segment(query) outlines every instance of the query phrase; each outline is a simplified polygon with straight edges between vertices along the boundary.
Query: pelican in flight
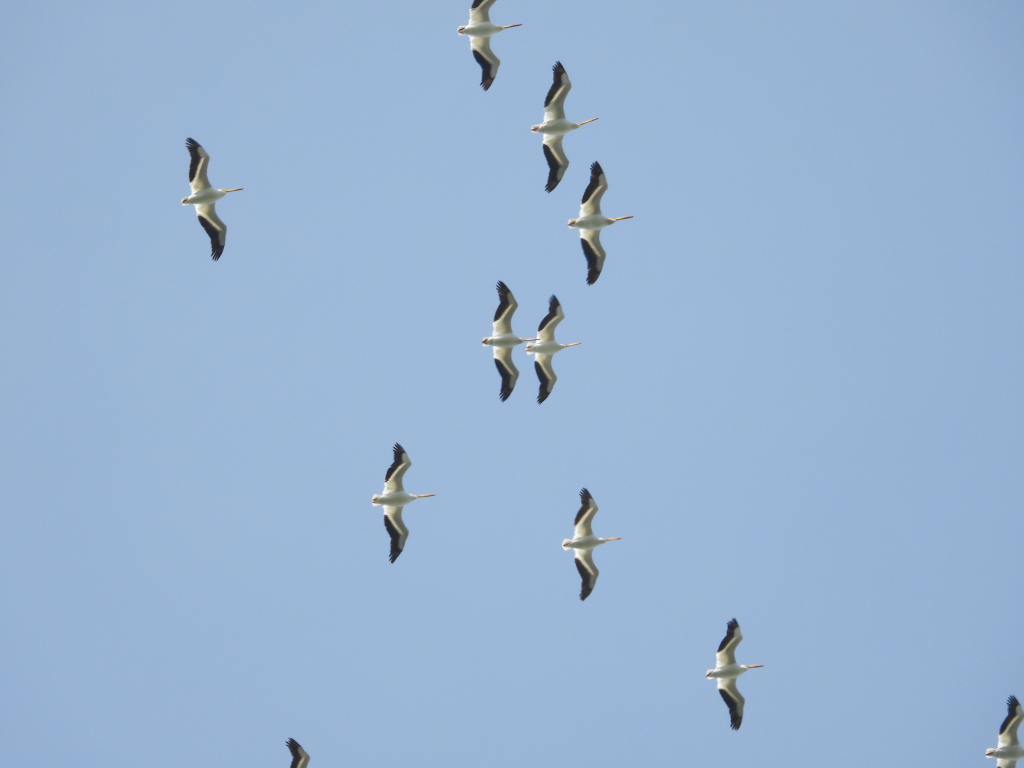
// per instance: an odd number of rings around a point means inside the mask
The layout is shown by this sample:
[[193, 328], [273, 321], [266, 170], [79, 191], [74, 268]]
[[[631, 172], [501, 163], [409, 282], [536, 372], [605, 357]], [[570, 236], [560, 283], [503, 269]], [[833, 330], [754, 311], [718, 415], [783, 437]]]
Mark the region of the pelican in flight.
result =
[[405, 491], [403, 485], [403, 478], [412, 463], [401, 444], [397, 443], [393, 446], [394, 458], [385, 475], [385, 486], [382, 494], [372, 496], [371, 503], [384, 507], [384, 525], [391, 539], [390, 562], [394, 563], [404, 548], [409, 532], [402, 519], [402, 512], [404, 507], [419, 498], [431, 497], [435, 494], [410, 494]]
[[499, 396], [502, 402], [506, 401], [512, 392], [520, 373], [512, 361], [512, 349], [519, 344], [528, 341], [536, 341], [536, 338], [520, 338], [512, 332], [511, 323], [512, 317], [518, 305], [511, 291], [501, 280], [496, 285], [499, 298], [499, 304], [494, 315], [492, 336], [483, 338], [482, 345], [492, 346], [495, 364], [500, 375], [502, 384]]
[[190, 154], [189, 180], [191, 188], [191, 194], [181, 200], [183, 205], [194, 205], [199, 222], [210, 238], [212, 260], [217, 261], [223, 253], [226, 240], [227, 227], [217, 215], [214, 204], [229, 192], [240, 191], [244, 188], [224, 189], [216, 189], [211, 186], [207, 174], [210, 157], [204, 148], [192, 138], [186, 138], [186, 146]]
[[537, 343], [527, 345], [525, 350], [528, 354], [535, 354], [534, 363], [540, 385], [537, 402], [542, 404], [551, 393], [557, 380], [551, 362], [552, 356], [565, 348], [581, 344], [581, 341], [562, 345], [555, 340], [555, 330], [557, 326], [564, 318], [564, 313], [556, 296], [552, 295], [549, 300], [549, 312], [542, 320], [538, 329], [539, 337]]
[[1007, 700], [1008, 713], [1000, 728], [997, 748], [986, 749], [986, 757], [997, 758], [996, 768], [1015, 768], [1018, 760], [1024, 758], [1024, 749], [1018, 741], [1018, 729], [1024, 717], [1024, 708], [1015, 696], [1010, 696]]
[[738, 730], [742, 723], [745, 700], [738, 690], [735, 679], [750, 669], [763, 667], [765, 665], [740, 665], [735, 662], [735, 649], [743, 638], [736, 618], [728, 622], [726, 635], [720, 644], [716, 656], [716, 669], [706, 671], [706, 678], [717, 678], [717, 687], [729, 710], [732, 730]]
[[468, 25], [458, 27], [457, 31], [459, 35], [470, 37], [471, 50], [475, 59], [482, 69], [481, 87], [487, 91], [495, 79], [501, 61], [492, 51], [490, 47], [490, 37], [508, 28], [522, 26], [522, 24], [498, 25], [491, 23], [489, 19], [489, 10], [497, 0], [473, 0], [470, 11], [470, 17]]
[[297, 741], [289, 737], [286, 744], [292, 756], [292, 760], [290, 768], [307, 768], [310, 759], [309, 756]]
[[587, 261], [588, 269], [587, 284], [592, 285], [597, 281], [603, 269], [606, 253], [600, 242], [600, 230], [618, 221], [633, 218], [633, 215], [613, 218], [605, 217], [601, 212], [600, 205], [603, 195], [608, 189], [607, 179], [599, 163], [595, 161], [591, 167], [591, 177], [582, 199], [579, 217], [568, 221], [568, 227], [579, 229], [582, 248]]
[[550, 193], [557, 187], [569, 165], [569, 161], [562, 148], [563, 136], [585, 124], [599, 119], [595, 117], [576, 124], [565, 119], [564, 106], [565, 99], [572, 87], [568, 76], [561, 62], [557, 62], [553, 67], [553, 83], [549, 90], [544, 103], [545, 110], [543, 123], [531, 127], [532, 132], [543, 134], [543, 151], [549, 167], [549, 174], [545, 190]]
[[599, 572], [593, 560], [593, 549], [607, 542], [621, 539], [621, 537], [599, 538], [594, 536], [592, 530], [592, 521], [598, 510], [596, 503], [587, 489], [583, 488], [580, 492], [581, 506], [575, 518], [573, 539], [563, 539], [562, 546], [564, 550], [574, 549], [575, 564], [582, 580], [580, 600], [586, 600], [595, 587]]

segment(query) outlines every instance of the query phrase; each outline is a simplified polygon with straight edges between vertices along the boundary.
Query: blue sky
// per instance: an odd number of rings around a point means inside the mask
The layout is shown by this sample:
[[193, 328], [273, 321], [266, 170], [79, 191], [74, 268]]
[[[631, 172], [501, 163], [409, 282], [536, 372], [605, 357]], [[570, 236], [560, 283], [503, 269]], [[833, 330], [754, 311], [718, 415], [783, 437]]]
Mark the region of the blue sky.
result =
[[[5, 764], [107, 766], [115, 750], [150, 768], [196, 764], [284, 767], [291, 736], [322, 766], [607, 766], [888, 764], [985, 765], [1010, 693], [1023, 694], [1020, 545], [1022, 541], [1022, 92], [1024, 9], [1016, 2], [644, 3], [644, 11], [605, 0], [498, 0], [492, 20], [524, 25], [493, 39], [503, 66], [487, 94], [458, 27], [468, 16], [462, 3], [14, 3], [0, 12], [5, 155], [0, 333], [0, 591], [0, 741]], [[529, 336], [555, 292], [566, 310], [559, 339], [584, 343], [556, 357], [559, 384], [543, 406], [522, 347], [518, 389], [502, 405], [487, 336], [501, 278], [517, 295], [516, 331]], [[601, 119], [566, 138], [570, 169], [550, 196], [536, 124], [556, 58], [573, 78], [567, 116]], [[598, 285], [588, 287], [577, 233], [568, 229], [594, 159], [607, 171], [606, 215], [636, 215], [603, 234], [609, 258]], [[408, 509], [409, 546], [392, 566], [379, 510], [371, 506], [397, 439], [410, 451], [409, 491], [438, 494]], [[213, 185], [246, 188], [217, 206], [230, 234], [219, 264], [184, 197], [188, 193], [186, 135], [209, 149]], [[766, 664], [740, 681], [748, 712], [737, 734], [705, 672], [733, 615], [745, 631], [739, 661]], [[602, 577], [585, 604], [570, 554], [561, 551], [585, 485], [600, 505], [594, 532], [624, 538], [595, 553]]]

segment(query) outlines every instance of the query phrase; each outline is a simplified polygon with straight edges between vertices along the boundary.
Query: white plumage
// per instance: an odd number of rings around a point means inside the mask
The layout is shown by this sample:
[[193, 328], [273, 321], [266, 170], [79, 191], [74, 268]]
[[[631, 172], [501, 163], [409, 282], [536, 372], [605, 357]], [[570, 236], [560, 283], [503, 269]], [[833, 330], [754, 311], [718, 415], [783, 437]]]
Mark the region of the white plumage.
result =
[[384, 525], [391, 539], [390, 562], [394, 563], [403, 551], [409, 532], [402, 519], [403, 508], [417, 499], [434, 496], [434, 494], [410, 494], [404, 491], [403, 479], [406, 472], [412, 465], [407, 453], [398, 442], [393, 447], [393, 461], [386, 473], [384, 491], [379, 495], [372, 495], [371, 504], [384, 506]]
[[596, 503], [588, 490], [584, 487], [580, 492], [581, 506], [575, 518], [573, 539], [563, 539], [562, 546], [564, 550], [574, 549], [575, 564], [582, 581], [580, 596], [581, 601], [586, 600], [595, 587], [599, 572], [593, 560], [592, 549], [611, 541], [620, 540], [622, 537], [599, 538], [594, 536], [592, 529], [592, 521], [598, 510]]
[[190, 154], [189, 180], [192, 192], [180, 202], [184, 205], [194, 205], [199, 222], [211, 240], [211, 256], [214, 261], [218, 261], [225, 247], [227, 227], [217, 215], [214, 204], [229, 192], [242, 191], [242, 188], [224, 189], [213, 188], [208, 179], [207, 173], [210, 157], [204, 148], [192, 138], [186, 138], [186, 146]]
[[545, 112], [542, 123], [531, 127], [532, 132], [543, 134], [543, 150], [549, 169], [549, 174], [545, 189], [549, 193], [555, 189], [563, 177], [569, 165], [569, 161], [563, 150], [562, 144], [563, 136], [585, 124], [599, 119], [595, 117], [576, 124], [565, 118], [564, 103], [572, 85], [562, 63], [557, 61], [553, 67], [553, 82], [544, 101]]
[[490, 22], [489, 15], [489, 9], [497, 0], [473, 0], [470, 11], [470, 19], [468, 24], [457, 28], [458, 35], [470, 37], [472, 55], [482, 69], [481, 87], [487, 91], [495, 79], [500, 65], [500, 60], [493, 52], [490, 47], [490, 38], [502, 31], [509, 28], [521, 26], [521, 24], [497, 25]]
[[607, 179], [599, 163], [595, 161], [592, 165], [590, 181], [583, 195], [578, 218], [568, 220], [568, 226], [580, 230], [581, 243], [588, 267], [587, 283], [592, 286], [599, 277], [603, 269], [606, 253], [600, 242], [600, 231], [618, 221], [633, 218], [633, 216], [609, 218], [601, 213], [601, 200], [608, 187]]
[[1015, 696], [1010, 696], [1007, 700], [1007, 714], [1000, 728], [997, 747], [986, 749], [986, 757], [997, 758], [996, 768], [1015, 768], [1018, 760], [1024, 758], [1024, 749], [1018, 741], [1018, 729], [1024, 717], [1024, 708]]
[[726, 635], [720, 644], [716, 656], [716, 669], [706, 671], [706, 678], [717, 679], [717, 687], [722, 698], [727, 705], [730, 715], [730, 727], [734, 730], [739, 730], [743, 718], [745, 699], [739, 692], [736, 683], [736, 679], [750, 669], [763, 667], [763, 665], [740, 665], [736, 663], [735, 652], [738, 645], [743, 639], [737, 620], [734, 618], [728, 622]]
[[557, 380], [551, 361], [553, 355], [568, 347], [579, 345], [581, 341], [562, 345], [555, 340], [555, 330], [557, 326], [564, 318], [564, 313], [556, 296], [552, 295], [549, 300], [549, 312], [542, 320], [538, 329], [538, 339], [535, 343], [527, 345], [525, 351], [529, 354], [534, 354], [535, 369], [540, 385], [537, 402], [542, 404], [551, 393]]

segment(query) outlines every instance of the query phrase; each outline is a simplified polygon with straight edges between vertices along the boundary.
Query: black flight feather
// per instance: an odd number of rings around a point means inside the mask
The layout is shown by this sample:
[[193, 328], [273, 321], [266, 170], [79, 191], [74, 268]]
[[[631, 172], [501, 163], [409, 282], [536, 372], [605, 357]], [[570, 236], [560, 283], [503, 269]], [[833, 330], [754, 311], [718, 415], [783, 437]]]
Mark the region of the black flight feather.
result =
[[186, 139], [186, 147], [188, 148], [190, 155], [189, 181], [190, 183], [194, 180], [201, 158], [198, 151], [201, 145], [190, 137]]
[[391, 547], [389, 557], [390, 562], [394, 563], [403, 550], [399, 547], [400, 537], [400, 533], [391, 521], [389, 517], [385, 514], [384, 519], [384, 524], [387, 531], [390, 536], [391, 542]]
[[590, 582], [592, 575], [586, 568], [581, 560], [575, 558], [575, 563], [582, 580], [580, 596], [581, 601], [585, 600], [592, 592], [593, 588], [590, 584]]
[[549, 173], [545, 189], [549, 193], [557, 187], [560, 181], [565, 169], [561, 166], [553, 152], [547, 144], [542, 144], [543, 152], [549, 168]]
[[603, 175], [603, 171], [599, 163], [595, 161], [591, 167], [591, 176], [590, 181], [583, 195], [581, 204], [586, 204], [589, 199], [600, 185], [600, 176]]
[[544, 104], [545, 108], [549, 106], [557, 91], [562, 85], [562, 76], [566, 73], [564, 68], [560, 61], [556, 61], [555, 65], [552, 67], [553, 75], [553, 82], [546, 96]]
[[587, 488], [584, 488], [580, 490], [581, 507], [576, 516], [574, 521], [574, 525], [577, 525], [589, 509], [593, 500], [591, 495]]
[[501, 377], [501, 389], [499, 395], [500, 401], [505, 402], [511, 394], [513, 390], [511, 383], [511, 373], [502, 365], [500, 360], [495, 357], [494, 361], [499, 373]]
[[593, 285], [597, 281], [601, 273], [598, 267], [598, 255], [587, 239], [581, 237], [581, 244], [588, 266], [587, 285]]
[[547, 399], [550, 394], [549, 385], [550, 380], [546, 376], [540, 363], [535, 361], [535, 368], [540, 384], [537, 400], [538, 404], [542, 403]]
[[401, 464], [403, 460], [402, 457], [405, 452], [404, 448], [400, 444], [396, 442], [393, 447], [394, 455], [393, 463], [386, 472], [385, 482], [388, 482], [395, 471]]
[[497, 322], [504, 312], [508, 309], [510, 302], [508, 298], [509, 290], [508, 286], [499, 280], [497, 283], [496, 287], [499, 297], [499, 303], [494, 316], [494, 321]]
[[492, 64], [478, 51], [473, 48], [472, 52], [475, 59], [480, 66], [482, 71], [481, 81], [480, 85], [486, 92], [493, 82], [495, 77], [491, 74], [491, 68]]
[[717, 652], [720, 652], [725, 649], [728, 644], [733, 638], [739, 626], [737, 620], [734, 618], [727, 623], [727, 634], [721, 642]]
[[538, 332], [543, 331], [547, 324], [551, 322], [555, 317], [560, 304], [556, 296], [552, 295], [549, 300], [549, 312], [542, 320], [538, 328]]
[[1008, 714], [1001, 726], [999, 732], [1001, 736], [1004, 733], [1012, 721], [1017, 715], [1016, 709], [1019, 705], [1019, 701], [1016, 697], [1011, 695], [1007, 700]]
[[730, 727], [734, 730], [738, 730], [742, 722], [742, 716], [738, 712], [737, 702], [730, 697], [724, 689], [719, 689], [719, 693], [727, 705], [730, 715]]
[[224, 246], [219, 243], [221, 233], [210, 221], [202, 216], [198, 216], [199, 223], [211, 239], [211, 256], [213, 261], [218, 261], [224, 250]]

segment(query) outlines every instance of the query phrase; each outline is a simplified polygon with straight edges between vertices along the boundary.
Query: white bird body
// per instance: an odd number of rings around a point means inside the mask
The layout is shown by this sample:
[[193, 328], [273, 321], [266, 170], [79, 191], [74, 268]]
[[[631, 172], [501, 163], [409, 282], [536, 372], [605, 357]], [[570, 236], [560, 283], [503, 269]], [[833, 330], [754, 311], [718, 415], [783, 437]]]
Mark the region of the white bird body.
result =
[[730, 727], [734, 730], [738, 730], [742, 722], [745, 703], [745, 699], [739, 692], [735, 680], [750, 669], [763, 667], [763, 665], [742, 665], [736, 663], [735, 654], [736, 648], [743, 638], [736, 618], [728, 622], [726, 635], [720, 644], [716, 656], [716, 668], [706, 672], [707, 679], [717, 679], [717, 687], [722, 698], [727, 705], [730, 715]]
[[581, 343], [560, 344], [555, 339], [555, 329], [564, 318], [564, 313], [556, 296], [552, 295], [549, 300], [549, 312], [541, 321], [538, 330], [538, 337], [534, 344], [528, 344], [525, 351], [529, 354], [535, 355], [535, 368], [540, 384], [537, 402], [542, 404], [551, 393], [557, 380], [551, 361], [551, 356], [564, 349]]
[[520, 338], [512, 332], [511, 321], [518, 304], [508, 286], [499, 280], [496, 286], [499, 297], [499, 302], [492, 325], [492, 336], [483, 338], [482, 345], [493, 347], [493, 357], [502, 382], [499, 398], [503, 403], [511, 394], [520, 375], [512, 359], [511, 349], [526, 341], [535, 341], [535, 338]]
[[1008, 713], [1000, 728], [997, 748], [986, 749], [986, 757], [997, 758], [997, 768], [1015, 768], [1017, 761], [1024, 758], [1024, 748], [1020, 744], [1018, 738], [1018, 729], [1024, 718], [1024, 708], [1015, 696], [1010, 696], [1007, 701]]
[[592, 550], [609, 541], [621, 540], [621, 537], [600, 538], [593, 535], [592, 522], [599, 508], [587, 489], [583, 488], [580, 493], [581, 507], [575, 518], [573, 539], [563, 539], [562, 546], [563, 550], [573, 549], [575, 563], [582, 580], [580, 600], [586, 600], [595, 587], [599, 572], [593, 559]]
[[568, 221], [568, 227], [580, 230], [581, 244], [588, 266], [587, 284], [591, 285], [596, 282], [603, 269], [606, 253], [600, 241], [600, 231], [605, 228], [619, 221], [632, 218], [632, 216], [610, 218], [603, 215], [600, 207], [602, 198], [608, 187], [606, 175], [598, 162], [594, 162], [591, 167], [591, 178], [582, 198], [579, 216]]
[[543, 151], [550, 171], [545, 189], [550, 192], [557, 187], [569, 165], [569, 161], [562, 147], [562, 137], [583, 125], [599, 119], [594, 118], [578, 123], [566, 120], [564, 110], [564, 102], [572, 86], [568, 76], [560, 61], [553, 66], [553, 82], [546, 96], [544, 104], [545, 109], [543, 122], [531, 127], [531, 131], [543, 135]]
[[501, 61], [493, 52], [490, 47], [490, 38], [506, 29], [521, 26], [521, 24], [499, 25], [492, 23], [489, 18], [489, 10], [496, 0], [473, 0], [468, 24], [457, 28], [457, 34], [470, 38], [471, 48], [474, 58], [480, 66], [482, 71], [481, 87], [486, 91], [494, 81]]
[[192, 193], [181, 200], [182, 205], [194, 205], [199, 222], [211, 240], [211, 256], [214, 261], [218, 261], [225, 247], [227, 227], [217, 215], [214, 204], [229, 192], [242, 191], [242, 188], [224, 189], [213, 188], [208, 179], [207, 173], [210, 157], [203, 147], [190, 136], [185, 142], [190, 154], [189, 180]]
[[391, 539], [390, 560], [393, 564], [403, 550], [409, 533], [402, 518], [403, 508], [417, 499], [434, 496], [434, 494], [409, 494], [404, 490], [403, 481], [404, 475], [411, 466], [411, 461], [407, 453], [401, 445], [397, 443], [393, 446], [393, 462], [386, 473], [383, 493], [372, 495], [371, 504], [384, 507], [384, 525]]

